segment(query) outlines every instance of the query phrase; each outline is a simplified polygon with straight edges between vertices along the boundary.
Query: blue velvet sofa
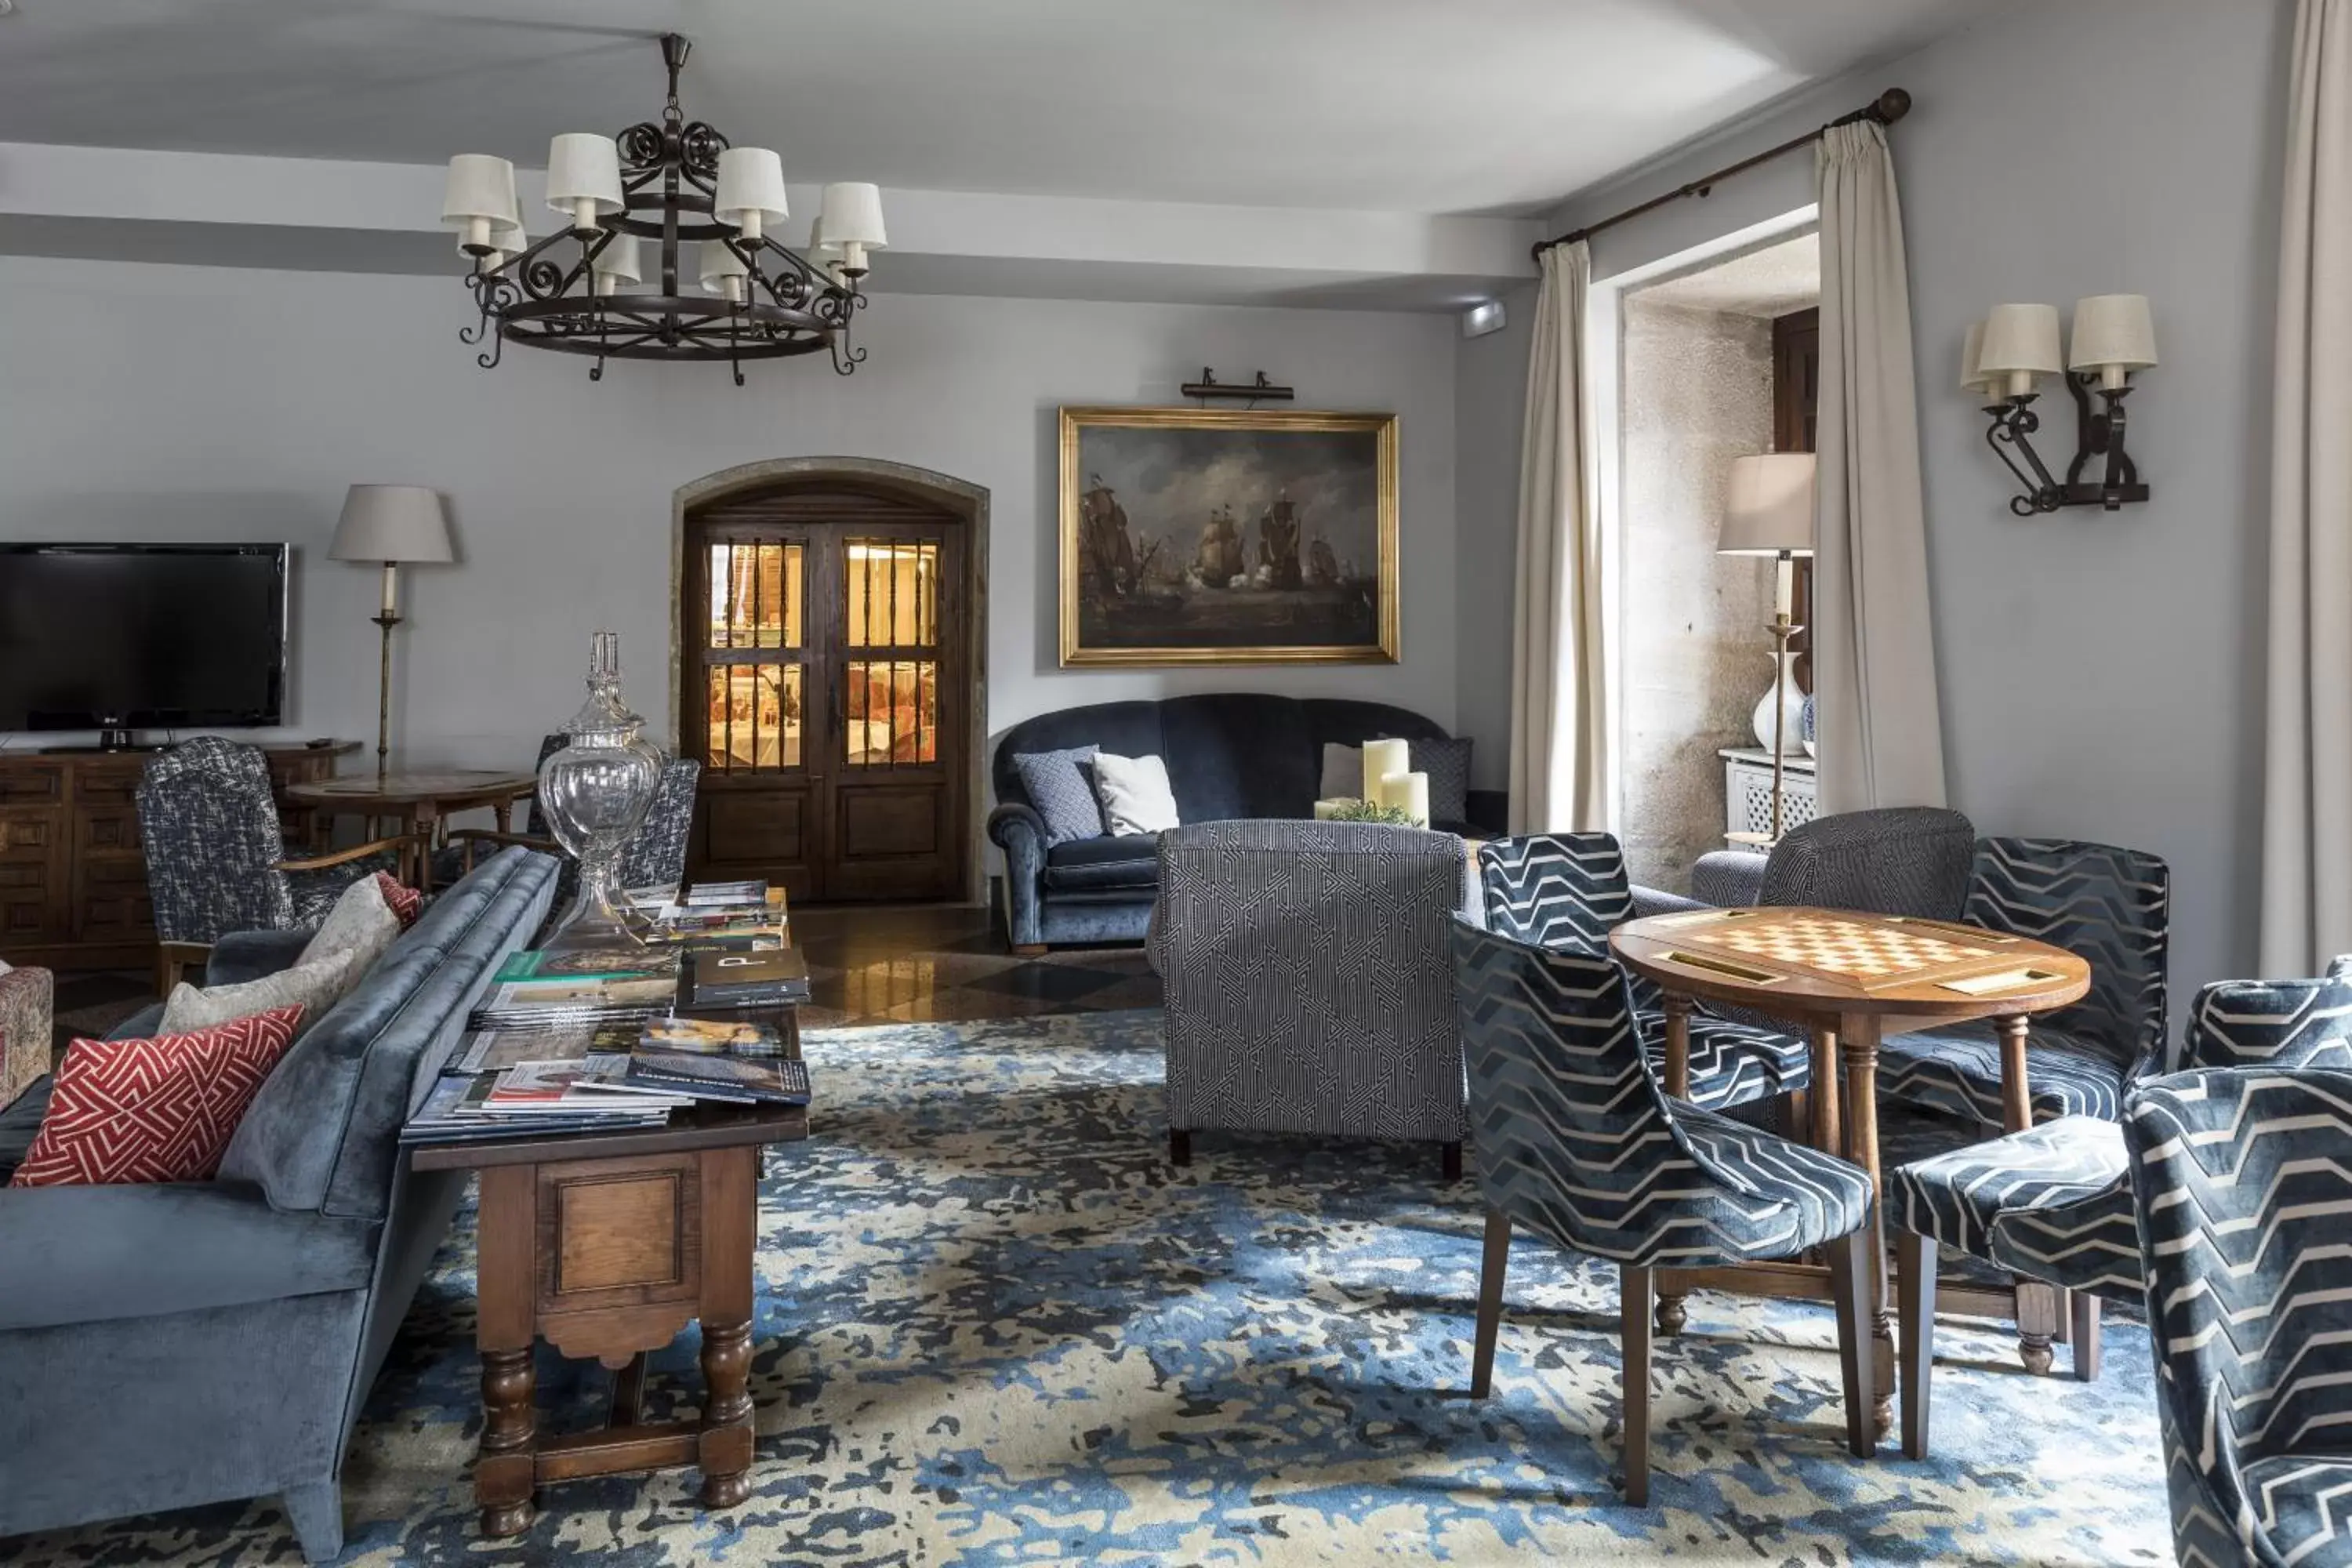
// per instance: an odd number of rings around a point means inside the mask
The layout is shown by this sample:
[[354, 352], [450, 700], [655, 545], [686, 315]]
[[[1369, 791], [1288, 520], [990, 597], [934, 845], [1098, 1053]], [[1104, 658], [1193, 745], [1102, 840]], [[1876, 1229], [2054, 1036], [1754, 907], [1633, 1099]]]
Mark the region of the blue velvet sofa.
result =
[[[215, 1501], [280, 1495], [305, 1557], [320, 1562], [341, 1551], [341, 1468], [347, 1441], [370, 1386], [463, 1193], [462, 1173], [412, 1174], [396, 1144], [397, 1130], [462, 1033], [465, 1017], [506, 955], [534, 935], [549, 910], [559, 866], [552, 857], [510, 847], [443, 893], [354, 989], [299, 1040], [266, 1081], [210, 1183], [0, 1190], [0, 1536]], [[224, 984], [284, 968], [308, 939], [300, 931], [234, 933], [213, 948], [205, 982]], [[10, 1109], [0, 1136], [22, 1148], [47, 1095], [44, 1082]], [[127, 1038], [152, 1030], [153, 1008], [116, 1031]]]
[[[1412, 710], [1380, 703], [1230, 693], [1085, 706], [1033, 717], [1007, 730], [993, 752], [992, 779], [998, 805], [988, 821], [989, 837], [1003, 851], [1006, 928], [1015, 951], [1034, 952], [1052, 946], [1144, 941], [1158, 892], [1157, 836], [1123, 836], [1047, 845], [1043, 821], [1027, 796], [1013, 760], [1018, 755], [1093, 745], [1118, 755], [1162, 757], [1181, 822], [1309, 817], [1319, 794], [1324, 744], [1360, 745], [1369, 738], [1448, 739], [1444, 729]], [[1433, 827], [1457, 833], [1502, 831], [1500, 793], [1472, 792], [1467, 822], [1433, 822]]]

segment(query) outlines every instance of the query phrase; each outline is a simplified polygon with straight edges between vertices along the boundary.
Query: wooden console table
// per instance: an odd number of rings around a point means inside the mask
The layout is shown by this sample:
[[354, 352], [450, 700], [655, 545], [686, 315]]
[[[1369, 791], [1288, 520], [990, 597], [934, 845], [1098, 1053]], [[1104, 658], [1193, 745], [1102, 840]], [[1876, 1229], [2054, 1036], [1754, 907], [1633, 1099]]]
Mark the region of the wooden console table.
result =
[[[806, 1107], [703, 1105], [677, 1112], [661, 1128], [416, 1146], [407, 1155], [415, 1170], [473, 1169], [480, 1173], [477, 1284], [483, 1421], [474, 1485], [485, 1536], [511, 1536], [530, 1528], [541, 1483], [692, 1464], [701, 1468], [703, 1506], [727, 1509], [748, 1499], [753, 1451], [753, 1405], [750, 1393], [759, 1179], [763, 1146], [808, 1137]], [[542, 1337], [564, 1357], [596, 1360], [618, 1375], [606, 1426], [548, 1436], [539, 1433], [531, 1347]], [[646, 1357], [698, 1319], [705, 1393], [698, 1420], [647, 1424], [640, 1408]], [[789, 1054], [799, 1055], [796, 1016], [789, 1007], [779, 1017]]]
[[[13, 964], [60, 968], [145, 968], [155, 962], [155, 937], [134, 793], [152, 752], [55, 752], [12, 750], [0, 753], [0, 959]], [[340, 760], [361, 749], [355, 740], [324, 746], [264, 745], [286, 828], [314, 846], [319, 826], [288, 795], [290, 785], [333, 776]]]

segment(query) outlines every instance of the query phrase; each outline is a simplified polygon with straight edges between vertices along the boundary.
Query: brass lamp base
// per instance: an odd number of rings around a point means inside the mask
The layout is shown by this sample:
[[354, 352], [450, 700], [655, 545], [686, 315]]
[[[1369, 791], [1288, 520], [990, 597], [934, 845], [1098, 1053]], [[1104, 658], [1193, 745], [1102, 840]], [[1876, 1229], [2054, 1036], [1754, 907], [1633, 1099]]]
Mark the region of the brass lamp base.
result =
[[396, 613], [383, 610], [371, 619], [382, 628], [381, 638], [379, 717], [378, 744], [376, 750], [378, 781], [383, 781], [388, 773], [388, 732], [390, 664], [393, 629], [403, 620]]
[[1769, 831], [1763, 847], [1768, 848], [1778, 844], [1784, 833], [1784, 758], [1786, 741], [1786, 694], [1789, 642], [1802, 627], [1791, 622], [1785, 612], [1778, 612], [1767, 627], [1775, 643], [1774, 723], [1773, 728], [1771, 802]]

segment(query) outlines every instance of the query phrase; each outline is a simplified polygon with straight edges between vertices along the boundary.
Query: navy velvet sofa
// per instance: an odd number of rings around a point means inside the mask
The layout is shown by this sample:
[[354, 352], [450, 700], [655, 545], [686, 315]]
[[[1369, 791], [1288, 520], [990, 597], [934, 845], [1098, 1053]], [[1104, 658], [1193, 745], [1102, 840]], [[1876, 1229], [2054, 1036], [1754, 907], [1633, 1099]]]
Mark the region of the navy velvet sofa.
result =
[[[1006, 928], [1015, 951], [1036, 952], [1051, 946], [1144, 941], [1158, 890], [1157, 837], [1146, 835], [1071, 841], [1051, 847], [1013, 763], [1014, 756], [1091, 745], [1118, 755], [1162, 757], [1181, 822], [1310, 817], [1321, 781], [1323, 746], [1328, 742], [1359, 746], [1370, 738], [1448, 739], [1444, 728], [1411, 710], [1380, 703], [1233, 693], [1089, 705], [1033, 717], [1006, 731], [993, 752], [992, 779], [998, 805], [988, 821], [989, 837], [1005, 854]], [[1502, 831], [1500, 793], [1472, 792], [1467, 822], [1433, 822], [1437, 829], [1457, 833]]]
[[[530, 941], [549, 910], [559, 864], [553, 857], [509, 847], [442, 894], [346, 997], [297, 1041], [266, 1082], [232, 1139], [213, 1183], [0, 1189], [0, 1536], [209, 1502], [280, 1494], [305, 1557], [320, 1562], [341, 1551], [341, 1472], [345, 1446], [373, 1379], [463, 1194], [463, 1173], [411, 1173], [396, 1131], [461, 1035], [466, 1016], [507, 954]], [[233, 933], [212, 950], [207, 984], [252, 979], [291, 963], [308, 932]], [[0, 1163], [14, 1164], [48, 1093], [42, 1083], [12, 1106], [0, 1128]], [[161, 1012], [152, 1008], [115, 1031], [122, 1038], [149, 1034]]]

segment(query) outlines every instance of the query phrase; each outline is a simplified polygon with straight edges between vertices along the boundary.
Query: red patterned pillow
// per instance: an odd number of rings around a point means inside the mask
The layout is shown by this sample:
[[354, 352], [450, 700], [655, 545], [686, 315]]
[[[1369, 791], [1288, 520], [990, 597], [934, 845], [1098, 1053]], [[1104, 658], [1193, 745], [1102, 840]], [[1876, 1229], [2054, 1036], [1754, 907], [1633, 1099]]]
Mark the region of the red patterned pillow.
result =
[[373, 876], [386, 906], [395, 917], [404, 931], [413, 925], [421, 911], [424, 895], [420, 890], [404, 887], [389, 873], [379, 871]]
[[231, 1135], [293, 1037], [303, 1009], [295, 1005], [193, 1033], [110, 1041], [77, 1040], [66, 1054], [35, 1140], [13, 1176], [11, 1186], [205, 1181], [214, 1175]]

